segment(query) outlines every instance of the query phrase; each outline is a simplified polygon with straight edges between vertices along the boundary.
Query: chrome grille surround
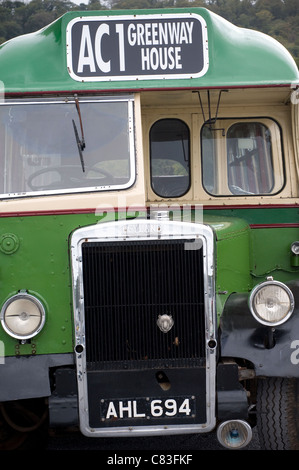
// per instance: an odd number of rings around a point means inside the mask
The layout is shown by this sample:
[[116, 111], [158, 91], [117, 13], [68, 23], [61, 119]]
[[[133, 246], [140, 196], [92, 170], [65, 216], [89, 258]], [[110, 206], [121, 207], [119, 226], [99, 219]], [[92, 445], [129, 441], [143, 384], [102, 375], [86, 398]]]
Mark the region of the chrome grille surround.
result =
[[[215, 386], [216, 364], [216, 315], [215, 308], [214, 237], [212, 229], [208, 225], [180, 222], [137, 219], [133, 220], [102, 223], [78, 229], [73, 234], [71, 238], [71, 250], [75, 343], [79, 406], [80, 429], [87, 436], [117, 436], [178, 434], [201, 432], [207, 432], [213, 429], [215, 425]], [[157, 242], [169, 240], [179, 240], [184, 241], [186, 250], [196, 250], [196, 241], [202, 249], [203, 259], [204, 294], [203, 296], [204, 308], [206, 384], [206, 422], [198, 424], [168, 425], [130, 426], [121, 426], [106, 428], [91, 428], [89, 424], [89, 411], [87, 377], [87, 370], [85, 306], [83, 275], [83, 268], [82, 247], [89, 243], [104, 243], [119, 242], [123, 243], [134, 242]]]

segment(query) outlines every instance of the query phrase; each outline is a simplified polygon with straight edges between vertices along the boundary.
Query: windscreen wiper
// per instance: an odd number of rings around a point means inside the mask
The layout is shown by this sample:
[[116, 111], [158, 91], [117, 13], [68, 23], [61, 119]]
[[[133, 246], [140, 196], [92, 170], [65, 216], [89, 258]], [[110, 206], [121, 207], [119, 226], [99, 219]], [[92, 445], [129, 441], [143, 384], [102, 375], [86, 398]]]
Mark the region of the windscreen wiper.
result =
[[82, 142], [79, 137], [76, 125], [74, 120], [72, 120], [77, 144], [80, 158], [82, 169], [83, 172], [85, 172], [85, 169], [83, 155], [82, 151], [84, 150], [85, 146], [84, 142], [82, 146]]
[[77, 111], [79, 118], [80, 125], [81, 131], [81, 140], [80, 138], [77, 129], [77, 127], [74, 120], [72, 120], [77, 144], [81, 163], [83, 173], [84, 171], [85, 173], [85, 168], [84, 164], [83, 153], [82, 153], [86, 147], [85, 142], [83, 127], [79, 103], [77, 95], [74, 96]]

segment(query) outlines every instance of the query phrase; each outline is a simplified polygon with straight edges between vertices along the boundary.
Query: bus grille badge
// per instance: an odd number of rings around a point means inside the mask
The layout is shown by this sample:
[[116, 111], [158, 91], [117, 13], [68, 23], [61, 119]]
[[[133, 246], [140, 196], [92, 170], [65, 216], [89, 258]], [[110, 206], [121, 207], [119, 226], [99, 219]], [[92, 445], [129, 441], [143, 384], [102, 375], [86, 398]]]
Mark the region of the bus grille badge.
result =
[[158, 316], [157, 324], [160, 330], [164, 333], [166, 333], [170, 331], [174, 323], [174, 322], [171, 315], [164, 314]]

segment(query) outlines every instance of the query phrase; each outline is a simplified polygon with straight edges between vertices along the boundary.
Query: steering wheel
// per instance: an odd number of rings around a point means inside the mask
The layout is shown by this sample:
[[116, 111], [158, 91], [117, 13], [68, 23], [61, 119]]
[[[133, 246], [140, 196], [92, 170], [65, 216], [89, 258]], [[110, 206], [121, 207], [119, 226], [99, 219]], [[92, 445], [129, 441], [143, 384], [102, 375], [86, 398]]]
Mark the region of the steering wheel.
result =
[[[112, 184], [114, 180], [114, 176], [108, 171], [104, 169], [95, 167], [87, 168], [83, 171], [79, 165], [67, 165], [65, 166], [60, 166], [45, 168], [39, 170], [34, 173], [28, 178], [27, 183], [31, 190], [35, 191], [49, 189], [53, 188], [59, 189], [75, 187], [79, 182], [82, 187], [82, 181], [90, 182], [93, 180], [86, 177], [88, 172], [93, 172], [97, 173], [101, 175], [105, 178], [109, 178], [109, 184]], [[34, 185], [33, 180], [41, 175], [51, 172], [57, 172], [60, 177], [59, 181], [52, 182], [48, 186], [40, 185]], [[78, 168], [81, 173], [82, 177], [78, 178]], [[98, 180], [96, 183], [98, 184]]]

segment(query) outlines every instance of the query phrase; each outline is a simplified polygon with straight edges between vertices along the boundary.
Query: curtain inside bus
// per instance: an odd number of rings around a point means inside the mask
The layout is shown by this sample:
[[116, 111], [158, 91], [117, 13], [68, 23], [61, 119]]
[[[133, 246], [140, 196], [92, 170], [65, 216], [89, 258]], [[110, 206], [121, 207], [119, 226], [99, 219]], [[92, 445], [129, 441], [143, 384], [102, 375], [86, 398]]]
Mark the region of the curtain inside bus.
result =
[[[292, 103], [292, 129], [294, 148], [294, 152], [297, 171], [297, 177], [299, 177], [299, 103], [297, 98], [296, 102]], [[297, 92], [297, 96], [299, 97], [299, 92]]]

